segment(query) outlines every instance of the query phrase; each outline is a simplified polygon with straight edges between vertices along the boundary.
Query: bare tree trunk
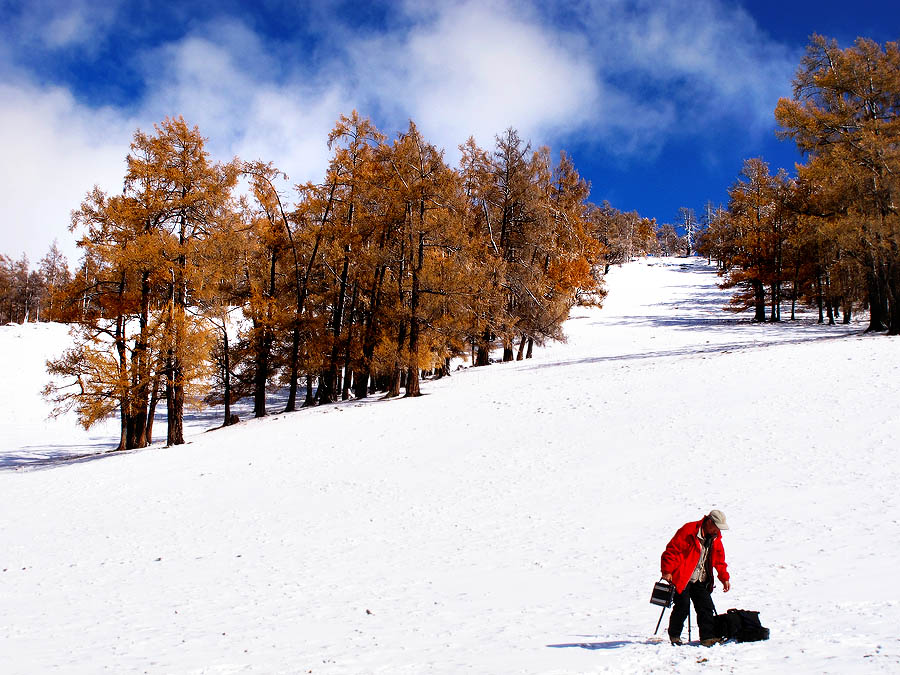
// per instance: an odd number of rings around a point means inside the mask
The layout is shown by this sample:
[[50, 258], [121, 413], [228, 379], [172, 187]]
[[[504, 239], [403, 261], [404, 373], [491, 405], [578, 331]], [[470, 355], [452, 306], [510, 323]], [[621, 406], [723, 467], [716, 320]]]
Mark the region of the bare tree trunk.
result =
[[816, 289], [818, 312], [818, 324], [824, 324], [824, 301], [823, 296], [821, 272], [817, 272], [816, 279]]
[[887, 318], [886, 304], [884, 299], [885, 295], [882, 290], [882, 281], [878, 263], [872, 255], [867, 266], [867, 281], [870, 311], [870, 322], [865, 332], [873, 332], [885, 330]]
[[490, 364], [490, 353], [492, 338], [491, 333], [489, 329], [485, 329], [482, 335], [482, 341], [477, 346], [477, 353], [474, 365], [477, 366], [485, 366]]
[[293, 328], [293, 331], [290, 364], [289, 393], [284, 412], [291, 412], [296, 410], [296, 401], [298, 388], [299, 372], [299, 353], [300, 341], [299, 316]]
[[230, 358], [227, 325], [223, 330], [223, 372], [224, 394], [224, 420], [223, 427], [232, 424], [231, 409], [231, 394], [230, 371]]
[[376, 271], [369, 294], [369, 304], [370, 310], [366, 319], [362, 351], [362, 365], [361, 372], [357, 374], [355, 392], [356, 398], [363, 398], [367, 396], [369, 379], [374, 380], [372, 369], [372, 359], [376, 345], [377, 333], [377, 326], [381, 307], [382, 287], [387, 268], [381, 264]]
[[313, 392], [313, 383], [314, 375], [311, 373], [307, 373], [306, 378], [306, 395], [303, 407], [309, 407], [315, 405], [315, 398]]
[[512, 361], [514, 357], [513, 355], [512, 338], [504, 338], [503, 351], [503, 359], [502, 359], [504, 363]]
[[761, 280], [753, 279], [751, 283], [754, 293], [755, 314], [754, 321], [761, 322], [765, 322], [766, 318], [765, 288]]
[[148, 352], [150, 303], [151, 288], [149, 278], [149, 272], [143, 272], [141, 276], [141, 295], [139, 325], [140, 329], [139, 334], [132, 357], [132, 362], [134, 374], [133, 387], [132, 419], [129, 428], [130, 442], [131, 447], [139, 448], [147, 446], [149, 442], [146, 436], [146, 431], [149, 399], [150, 395], [150, 356]]
[[[402, 376], [402, 369], [399, 362], [393, 368], [390, 378], [389, 388], [385, 397], [388, 398], [399, 396], [400, 392]], [[401, 357], [406, 341], [407, 322], [402, 322], [400, 327], [397, 344], [397, 349], [398, 359]]]
[[833, 301], [831, 297], [831, 290], [830, 273], [826, 271], [825, 284], [825, 299], [827, 311], [828, 325], [835, 325], [835, 321], [833, 309]]
[[268, 335], [268, 328], [265, 326], [256, 328], [256, 352], [254, 376], [254, 417], [259, 418], [266, 416], [266, 388], [269, 365], [269, 347], [270, 341]]
[[779, 304], [780, 306], [780, 292], [778, 282], [773, 282], [771, 286], [771, 294], [772, 298], [769, 322], [776, 322], [780, 321]]
[[[170, 351], [169, 373], [170, 377], [167, 387], [168, 413], [167, 446], [184, 444], [183, 425], [183, 414], [185, 395], [183, 352], [186, 341], [185, 331], [186, 323], [186, 304], [185, 271], [187, 264], [185, 253], [181, 253], [178, 257], [173, 271], [170, 319], [172, 323], [172, 331], [173, 341]], [[180, 227], [180, 246], [185, 247], [185, 221], [183, 215]]]
[[353, 337], [355, 331], [358, 297], [358, 284], [354, 282], [352, 292], [347, 324], [347, 334], [344, 358], [344, 374], [341, 395], [341, 400], [348, 400], [352, 378], [352, 368], [351, 361]]
[[384, 398], [392, 398], [400, 395], [402, 372], [401, 368], [399, 366], [395, 366], [392, 372], [390, 379], [389, 388]]
[[886, 284], [887, 288], [889, 320], [888, 335], [896, 335], [900, 334], [900, 268], [895, 261], [890, 264], [887, 282]]
[[521, 361], [524, 357], [524, 351], [527, 340], [527, 335], [523, 333], [521, 337], [517, 354], [516, 359], [517, 361]]
[[147, 446], [152, 443], [153, 428], [155, 417], [155, 412], [159, 399], [159, 385], [160, 375], [157, 370], [152, 379], [152, 387], [150, 391], [150, 400], [148, 406], [148, 411], [145, 430], [145, 438]]
[[333, 339], [332, 350], [327, 369], [321, 382], [321, 388], [318, 396], [320, 403], [336, 402], [339, 388], [338, 381], [338, 361], [340, 350], [340, 338], [343, 320], [343, 311], [346, 298], [347, 283], [349, 266], [349, 251], [345, 251], [345, 254], [340, 282], [339, 293], [332, 320], [332, 333]]

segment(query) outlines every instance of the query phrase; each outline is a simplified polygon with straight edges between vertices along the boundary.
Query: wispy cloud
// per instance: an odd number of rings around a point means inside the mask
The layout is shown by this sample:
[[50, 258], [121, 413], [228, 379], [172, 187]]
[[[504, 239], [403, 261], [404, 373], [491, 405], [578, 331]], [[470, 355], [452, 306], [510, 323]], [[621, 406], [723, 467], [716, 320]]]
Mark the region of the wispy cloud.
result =
[[91, 50], [102, 42], [102, 37], [111, 27], [117, 16], [120, 4], [119, 0], [105, 0], [101, 3], [90, 0], [67, 0], [63, 2], [52, 0], [35, 0], [31, 2], [23, 2], [16, 8], [16, 3], [10, 3], [9, 26], [22, 42], [42, 46], [51, 50], [56, 50], [74, 47], [84, 50]]
[[651, 104], [671, 104], [676, 113], [663, 133], [697, 134], [724, 120], [740, 120], [757, 130], [771, 127], [773, 111], [778, 97], [789, 93], [790, 81], [799, 58], [799, 51], [774, 42], [763, 33], [749, 14], [738, 5], [711, 0], [696, 0], [688, 5], [678, 0], [591, 0], [579, 16], [584, 31], [595, 36], [592, 46], [595, 61], [600, 65], [601, 78], [613, 83], [630, 97]]

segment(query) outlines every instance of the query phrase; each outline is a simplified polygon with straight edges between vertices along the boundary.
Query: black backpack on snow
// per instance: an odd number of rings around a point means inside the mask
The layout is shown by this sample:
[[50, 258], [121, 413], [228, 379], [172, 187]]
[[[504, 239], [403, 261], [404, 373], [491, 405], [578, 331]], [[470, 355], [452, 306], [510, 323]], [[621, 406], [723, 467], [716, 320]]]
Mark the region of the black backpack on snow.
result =
[[739, 642], [745, 642], [765, 640], [769, 639], [770, 631], [761, 625], [759, 618], [759, 612], [732, 608], [725, 613], [714, 616], [714, 629], [715, 635], [726, 640], [733, 639]]

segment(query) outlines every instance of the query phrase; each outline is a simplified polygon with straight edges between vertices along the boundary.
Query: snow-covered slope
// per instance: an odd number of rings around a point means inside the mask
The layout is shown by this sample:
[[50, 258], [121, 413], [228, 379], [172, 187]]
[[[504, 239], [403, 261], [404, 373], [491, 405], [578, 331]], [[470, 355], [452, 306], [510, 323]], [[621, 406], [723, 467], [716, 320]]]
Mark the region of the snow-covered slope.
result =
[[[0, 672], [303, 673], [891, 672], [900, 669], [900, 599], [893, 584], [900, 539], [898, 482], [900, 339], [861, 335], [862, 326], [756, 325], [719, 311], [727, 299], [703, 260], [642, 260], [612, 271], [604, 310], [577, 310], [566, 326], [569, 342], [540, 349], [530, 361], [462, 371], [424, 387], [426, 396], [412, 400], [350, 402], [269, 418], [191, 437], [189, 444], [77, 462], [33, 464], [32, 459], [76, 451], [77, 437], [53, 451], [59, 430], [42, 423], [34, 397], [10, 390], [44, 383], [25, 367], [2, 385], [2, 401], [17, 442], [3, 448], [0, 476]], [[714, 507], [724, 510], [731, 526], [724, 539], [733, 591], [712, 595], [720, 611], [734, 606], [758, 610], [773, 639], [764, 643], [679, 648], [648, 642], [660, 611], [648, 602], [663, 548], [677, 527]], [[36, 359], [34, 327], [0, 328], [4, 366]], [[10, 358], [8, 344], [26, 345]]]

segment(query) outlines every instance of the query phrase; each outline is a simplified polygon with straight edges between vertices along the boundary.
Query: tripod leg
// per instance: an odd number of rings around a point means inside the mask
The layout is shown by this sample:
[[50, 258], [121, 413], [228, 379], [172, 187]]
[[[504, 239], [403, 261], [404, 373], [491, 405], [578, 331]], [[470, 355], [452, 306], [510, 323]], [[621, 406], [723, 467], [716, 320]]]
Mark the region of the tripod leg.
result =
[[689, 605], [688, 619], [689, 639], [689, 643], [691, 640], [691, 622], [690, 611], [690, 607]]
[[654, 633], [654, 635], [656, 635], [658, 631], [658, 629], [661, 623], [661, 621], [667, 607], [664, 606], [662, 610], [657, 624]]

